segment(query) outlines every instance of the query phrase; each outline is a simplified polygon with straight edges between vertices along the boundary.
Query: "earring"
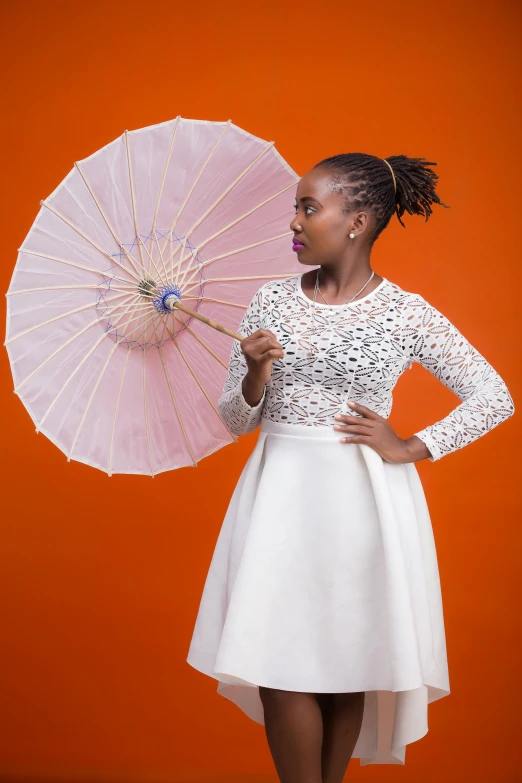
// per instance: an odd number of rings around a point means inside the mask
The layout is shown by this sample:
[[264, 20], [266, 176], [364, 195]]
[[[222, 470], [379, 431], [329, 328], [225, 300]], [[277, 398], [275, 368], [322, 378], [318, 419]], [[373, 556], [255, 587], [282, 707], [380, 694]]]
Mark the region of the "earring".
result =
[[349, 237], [353, 239], [355, 237], [354, 233], [350, 233], [349, 236]]

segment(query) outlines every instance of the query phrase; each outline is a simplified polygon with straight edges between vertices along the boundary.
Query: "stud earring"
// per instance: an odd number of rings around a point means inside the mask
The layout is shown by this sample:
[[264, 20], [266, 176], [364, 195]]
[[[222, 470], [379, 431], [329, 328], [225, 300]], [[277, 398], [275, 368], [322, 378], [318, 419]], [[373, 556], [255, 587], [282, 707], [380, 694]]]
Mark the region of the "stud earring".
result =
[[353, 239], [355, 237], [354, 233], [350, 233], [349, 236], [349, 237]]

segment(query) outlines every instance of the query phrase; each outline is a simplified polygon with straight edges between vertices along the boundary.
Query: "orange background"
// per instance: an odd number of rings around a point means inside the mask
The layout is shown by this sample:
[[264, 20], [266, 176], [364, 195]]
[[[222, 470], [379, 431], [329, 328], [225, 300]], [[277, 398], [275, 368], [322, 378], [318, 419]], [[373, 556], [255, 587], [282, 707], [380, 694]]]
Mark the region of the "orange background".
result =
[[[182, 116], [232, 122], [270, 141], [301, 176], [323, 156], [359, 150], [383, 157], [401, 153], [437, 161], [438, 195], [451, 209], [435, 208], [429, 221], [405, 214], [406, 231], [394, 216], [372, 252], [372, 268], [406, 289], [419, 292], [451, 319], [505, 379], [517, 407], [520, 358], [520, 131], [521, 5], [516, 2], [416, 2], [355, 4], [303, 0], [272, 2], [16, 2], [2, 1], [2, 59], [4, 81], [2, 286], [7, 291], [19, 248], [39, 209], [74, 164], [129, 130]], [[263, 729], [216, 692], [217, 682], [188, 666], [186, 658], [205, 577], [229, 499], [259, 432], [250, 433], [202, 461], [198, 466], [149, 478], [104, 474], [67, 458], [34, 428], [14, 389], [5, 348], [1, 354], [3, 516], [1, 529], [0, 780], [257, 783], [277, 780]], [[520, 553], [518, 445], [520, 414], [469, 446], [435, 463], [417, 462], [431, 511], [441, 575], [452, 694], [429, 708], [429, 734], [407, 748], [405, 767], [350, 765], [348, 780], [434, 782], [516, 781], [522, 778], [520, 739]], [[396, 387], [391, 423], [403, 438], [444, 416], [460, 401], [417, 364]], [[175, 498], [167, 512], [163, 498]]]

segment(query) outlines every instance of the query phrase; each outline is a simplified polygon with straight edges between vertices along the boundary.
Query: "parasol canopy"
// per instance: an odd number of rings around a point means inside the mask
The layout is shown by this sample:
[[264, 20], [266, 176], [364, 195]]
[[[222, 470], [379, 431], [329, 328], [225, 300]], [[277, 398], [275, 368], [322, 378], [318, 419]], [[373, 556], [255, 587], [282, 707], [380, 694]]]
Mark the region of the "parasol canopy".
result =
[[230, 336], [243, 337], [235, 332], [256, 290], [265, 282], [294, 275], [301, 270], [290, 243], [296, 184], [299, 178], [271, 143], [257, 137], [231, 123], [178, 118], [174, 120], [127, 132], [75, 166], [45, 201], [20, 249], [8, 293], [6, 344], [17, 394], [37, 427], [71, 459], [89, 464], [108, 473], [154, 474], [185, 466], [196, 466], [199, 460], [237, 439], [226, 427], [217, 410], [231, 353]]

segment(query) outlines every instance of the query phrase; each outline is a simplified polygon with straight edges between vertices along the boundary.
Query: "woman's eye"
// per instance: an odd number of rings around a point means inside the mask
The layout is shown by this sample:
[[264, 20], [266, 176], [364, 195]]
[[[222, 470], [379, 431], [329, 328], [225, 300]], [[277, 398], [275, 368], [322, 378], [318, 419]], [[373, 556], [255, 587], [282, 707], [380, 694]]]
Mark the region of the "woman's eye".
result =
[[[312, 212], [315, 211], [313, 208], [308, 205], [305, 205], [304, 209], [306, 214], [308, 214], [306, 211], [308, 209], [312, 209]], [[297, 205], [294, 205], [294, 209], [296, 212], [298, 208]]]

